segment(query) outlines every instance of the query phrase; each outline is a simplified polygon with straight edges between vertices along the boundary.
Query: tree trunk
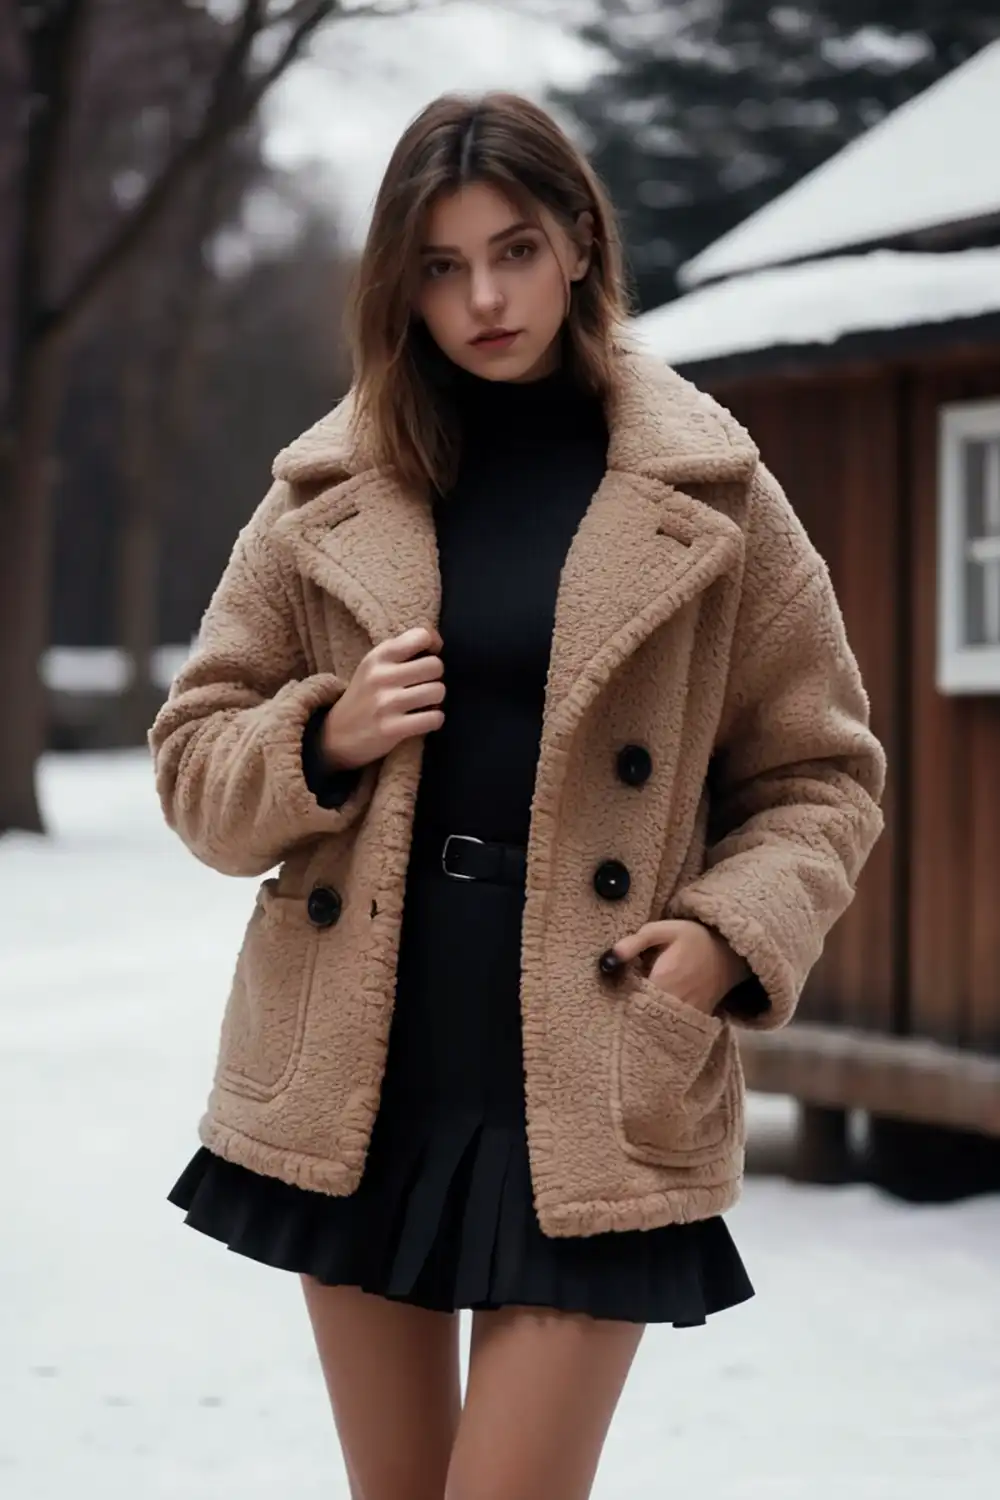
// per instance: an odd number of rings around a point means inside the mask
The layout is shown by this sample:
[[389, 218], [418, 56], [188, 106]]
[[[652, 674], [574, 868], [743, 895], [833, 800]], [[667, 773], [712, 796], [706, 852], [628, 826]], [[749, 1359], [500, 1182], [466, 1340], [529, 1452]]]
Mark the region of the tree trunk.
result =
[[158, 700], [158, 693], [152, 672], [152, 658], [157, 641], [159, 564], [159, 524], [156, 508], [149, 506], [134, 506], [122, 517], [117, 540], [116, 570], [118, 585], [118, 639], [125, 652], [128, 665], [128, 678], [117, 708], [116, 739], [123, 744], [136, 745], [144, 743]]
[[[251, 64], [257, 41], [274, 27], [275, 19], [258, 0], [244, 0], [213, 80], [200, 124], [183, 139], [131, 214], [125, 216], [60, 297], [52, 302], [53, 266], [62, 233], [57, 214], [60, 187], [70, 166], [69, 138], [81, 87], [86, 38], [95, 14], [94, 0], [62, 0], [56, 5], [26, 7], [21, 45], [26, 48], [28, 78], [19, 108], [27, 124], [18, 208], [14, 302], [16, 333], [11, 342], [12, 377], [0, 418], [0, 708], [5, 720], [0, 742], [0, 834], [10, 829], [43, 830], [33, 768], [46, 742], [45, 694], [38, 670], [48, 636], [51, 531], [51, 474], [67, 343], [101, 292], [137, 257], [194, 172], [250, 119], [264, 97], [336, 8], [332, 0], [287, 9], [285, 34], [266, 67], [255, 71]], [[150, 536], [138, 533], [133, 540], [138, 571], [149, 564]], [[9, 34], [0, 33], [6, 59]]]
[[64, 365], [63, 348], [57, 340], [49, 340], [29, 355], [20, 378], [20, 419], [5, 466], [4, 491], [0, 499], [0, 695], [4, 727], [0, 740], [0, 834], [11, 829], [43, 831], [34, 770], [46, 742], [46, 705], [40, 667], [48, 636], [48, 584], [52, 531], [52, 457]]

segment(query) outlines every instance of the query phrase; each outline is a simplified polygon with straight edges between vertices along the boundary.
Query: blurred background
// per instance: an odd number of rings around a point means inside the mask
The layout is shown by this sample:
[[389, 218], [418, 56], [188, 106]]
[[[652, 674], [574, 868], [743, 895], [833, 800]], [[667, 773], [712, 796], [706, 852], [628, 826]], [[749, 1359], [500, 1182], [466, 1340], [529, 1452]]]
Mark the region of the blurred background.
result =
[[745, 421], [830, 566], [890, 760], [886, 832], [788, 1030], [745, 1040], [752, 1175], [732, 1223], [760, 1296], [699, 1332], [649, 1334], [611, 1436], [595, 1495], [626, 1500], [696, 1481], [709, 1496], [987, 1500], [1000, 1478], [1000, 0], [507, 0], [207, 0], [0, 0], [0, 1115], [9, 1166], [0, 1250], [0, 1494], [15, 1500], [348, 1495], [296, 1286], [186, 1232], [162, 1199], [192, 1149], [249, 888], [196, 866], [160, 823], [144, 738], [241, 527], [266, 489], [273, 454], [342, 396], [350, 376], [340, 325], [373, 194], [396, 136], [424, 103], [443, 90], [517, 89], [547, 104], [589, 151], [623, 216], [639, 338]]

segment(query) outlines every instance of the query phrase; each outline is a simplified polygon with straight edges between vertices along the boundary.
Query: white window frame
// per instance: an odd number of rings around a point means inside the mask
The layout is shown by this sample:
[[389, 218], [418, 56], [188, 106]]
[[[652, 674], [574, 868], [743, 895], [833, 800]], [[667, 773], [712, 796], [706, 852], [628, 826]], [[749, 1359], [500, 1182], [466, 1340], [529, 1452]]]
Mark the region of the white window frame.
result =
[[[967, 506], [963, 492], [964, 446], [970, 440], [996, 440], [1000, 445], [1000, 400], [945, 405], [939, 415], [938, 551], [937, 603], [938, 611], [937, 687], [944, 694], [1000, 694], [1000, 644], [970, 645], [965, 638], [966, 606], [965, 588], [966, 564], [970, 557], [996, 570], [1000, 589], [1000, 536], [970, 538], [966, 531]], [[1000, 449], [989, 481], [990, 503], [1000, 508]]]

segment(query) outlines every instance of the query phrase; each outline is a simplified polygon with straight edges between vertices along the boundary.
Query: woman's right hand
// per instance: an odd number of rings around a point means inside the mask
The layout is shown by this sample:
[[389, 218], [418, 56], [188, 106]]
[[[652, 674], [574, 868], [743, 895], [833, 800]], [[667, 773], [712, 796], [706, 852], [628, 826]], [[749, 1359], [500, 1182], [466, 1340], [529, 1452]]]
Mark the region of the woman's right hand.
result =
[[445, 717], [439, 706], [444, 699], [443, 662], [438, 654], [444, 645], [438, 632], [418, 626], [377, 645], [365, 655], [340, 699], [334, 704], [324, 721], [322, 740], [323, 753], [331, 770], [354, 769], [382, 758], [399, 742], [441, 728]]

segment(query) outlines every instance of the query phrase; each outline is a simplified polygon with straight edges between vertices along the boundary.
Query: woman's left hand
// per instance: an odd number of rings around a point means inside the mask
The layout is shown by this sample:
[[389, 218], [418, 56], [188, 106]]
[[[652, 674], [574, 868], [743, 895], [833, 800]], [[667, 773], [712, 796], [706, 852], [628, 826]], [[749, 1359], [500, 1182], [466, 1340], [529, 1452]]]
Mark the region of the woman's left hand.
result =
[[630, 961], [649, 948], [660, 948], [648, 974], [649, 980], [683, 1003], [690, 1005], [706, 1014], [712, 1014], [726, 994], [750, 975], [750, 969], [719, 934], [697, 922], [686, 920], [665, 920], [646, 924], [635, 933], [618, 940], [611, 950], [623, 963]]

